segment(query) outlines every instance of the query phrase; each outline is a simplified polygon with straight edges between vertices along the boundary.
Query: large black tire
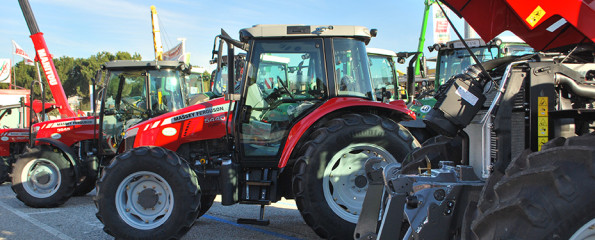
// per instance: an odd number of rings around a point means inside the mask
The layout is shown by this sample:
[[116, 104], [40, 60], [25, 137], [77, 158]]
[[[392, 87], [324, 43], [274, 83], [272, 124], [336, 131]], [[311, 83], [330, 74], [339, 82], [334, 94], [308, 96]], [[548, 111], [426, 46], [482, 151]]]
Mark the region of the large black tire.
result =
[[45, 208], [56, 207], [65, 203], [72, 195], [75, 188], [75, 183], [74, 172], [70, 163], [58, 150], [47, 146], [39, 146], [28, 152], [20, 155], [14, 164], [12, 175], [12, 190], [16, 193], [16, 197], [28, 206], [38, 208]]
[[96, 177], [86, 176], [82, 183], [78, 185], [75, 189], [73, 193], [73, 196], [83, 196], [92, 191], [95, 187], [97, 178]]
[[390, 119], [385, 119], [373, 114], [348, 114], [338, 118], [331, 120], [312, 134], [304, 147], [304, 154], [296, 161], [293, 171], [293, 190], [298, 208], [306, 223], [322, 238], [335, 239], [352, 239], [355, 228], [368, 185], [368, 181], [365, 175], [364, 163], [369, 157], [380, 155], [388, 162], [401, 162], [410, 151], [420, 145], [405, 128]]
[[200, 217], [204, 215], [211, 207], [212, 206], [217, 195], [213, 194], [202, 194], [200, 204], [199, 213], [198, 217]]
[[529, 154], [523, 154], [508, 165], [504, 175], [498, 174], [493, 178], [502, 178], [494, 184], [486, 184], [478, 205], [478, 215], [471, 225], [472, 230], [478, 239], [568, 239], [581, 227], [595, 218], [595, 205], [592, 200], [595, 195], [595, 135], [589, 135], [565, 139], [561, 138], [555, 139], [542, 147], [542, 151]]
[[176, 153], [160, 147], [140, 147], [128, 151], [115, 157], [111, 164], [105, 168], [102, 176], [97, 183], [97, 195], [95, 199], [95, 203], [98, 210], [96, 216], [104, 225], [105, 232], [119, 239], [177, 239], [183, 236], [193, 225], [198, 215], [201, 196], [197, 176], [187, 163], [180, 158]]
[[10, 180], [10, 175], [9, 177], [10, 170], [10, 166], [8, 162], [8, 157], [0, 157], [0, 185]]

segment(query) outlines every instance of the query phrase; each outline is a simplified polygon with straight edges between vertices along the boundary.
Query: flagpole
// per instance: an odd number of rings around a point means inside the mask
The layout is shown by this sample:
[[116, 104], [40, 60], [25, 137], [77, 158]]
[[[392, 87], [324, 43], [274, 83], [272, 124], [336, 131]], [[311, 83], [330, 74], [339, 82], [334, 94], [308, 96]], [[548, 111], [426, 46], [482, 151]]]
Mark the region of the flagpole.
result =
[[[15, 72], [16, 64], [14, 69], [12, 66], [11, 66], [12, 70], [12, 75], [10, 79], [9, 88], [10, 90], [12, 86], [13, 78], [15, 82], [16, 85], [16, 79], [14, 79], [15, 78]], [[14, 61], [14, 54], [16, 50], [14, 44], [13, 45], [13, 49], [11, 57], [11, 65], [15, 62]], [[16, 88], [17, 87], [13, 88], [16, 89]]]

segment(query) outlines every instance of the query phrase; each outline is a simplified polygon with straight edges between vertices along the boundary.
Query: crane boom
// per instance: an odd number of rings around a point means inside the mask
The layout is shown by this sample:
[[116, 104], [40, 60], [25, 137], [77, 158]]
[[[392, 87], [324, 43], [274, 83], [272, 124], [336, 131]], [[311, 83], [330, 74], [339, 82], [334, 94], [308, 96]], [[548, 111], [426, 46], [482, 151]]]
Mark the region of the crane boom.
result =
[[156, 8], [153, 4], [151, 7], [151, 9], [152, 29], [153, 35], [155, 54], [155, 60], [162, 61], [163, 59], [163, 47], [162, 45], [160, 32], [159, 25]]
[[36, 52], [36, 59], [41, 65], [56, 104], [60, 106], [59, 111], [62, 118], [67, 117], [76, 117], [75, 112], [70, 107], [59, 77], [42, 33], [40, 32], [36, 21], [30, 6], [28, 0], [18, 0], [25, 19], [27, 23]]

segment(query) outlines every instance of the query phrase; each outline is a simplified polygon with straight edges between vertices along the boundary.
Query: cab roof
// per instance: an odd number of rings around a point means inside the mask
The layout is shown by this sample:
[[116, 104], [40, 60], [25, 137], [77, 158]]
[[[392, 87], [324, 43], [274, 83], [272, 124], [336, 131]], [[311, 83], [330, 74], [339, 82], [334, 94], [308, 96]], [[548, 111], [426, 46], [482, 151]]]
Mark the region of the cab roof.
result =
[[103, 66], [103, 68], [111, 69], [115, 69], [142, 68], [150, 69], [167, 68], [176, 68], [183, 64], [183, 62], [175, 61], [150, 61], [128, 60], [113, 60], [115, 61], [106, 62]]
[[375, 48], [366, 48], [368, 54], [381, 55], [385, 56], [389, 56], [396, 57], [397, 55], [394, 51], [385, 49]]
[[255, 38], [282, 38], [305, 37], [350, 37], [363, 38], [367, 44], [372, 36], [369, 29], [365, 27], [359, 26], [335, 25], [283, 25], [285, 24], [273, 25], [262, 24], [260, 25], [255, 25], [250, 28], [245, 28], [240, 30], [240, 38], [242, 42], [246, 42], [250, 39]]

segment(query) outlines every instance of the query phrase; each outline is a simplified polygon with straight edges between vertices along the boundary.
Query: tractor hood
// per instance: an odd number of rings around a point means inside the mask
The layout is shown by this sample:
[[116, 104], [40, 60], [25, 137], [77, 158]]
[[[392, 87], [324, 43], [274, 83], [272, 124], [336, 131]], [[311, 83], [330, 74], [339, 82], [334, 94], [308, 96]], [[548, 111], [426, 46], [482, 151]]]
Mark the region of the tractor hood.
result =
[[585, 0], [562, 1], [558, 0], [440, 0], [461, 18], [462, 16], [486, 42], [492, 39], [504, 31], [509, 30], [518, 36], [535, 49], [543, 51], [582, 43], [591, 44], [595, 43], [595, 29], [592, 25], [595, 20], [595, 1]]

